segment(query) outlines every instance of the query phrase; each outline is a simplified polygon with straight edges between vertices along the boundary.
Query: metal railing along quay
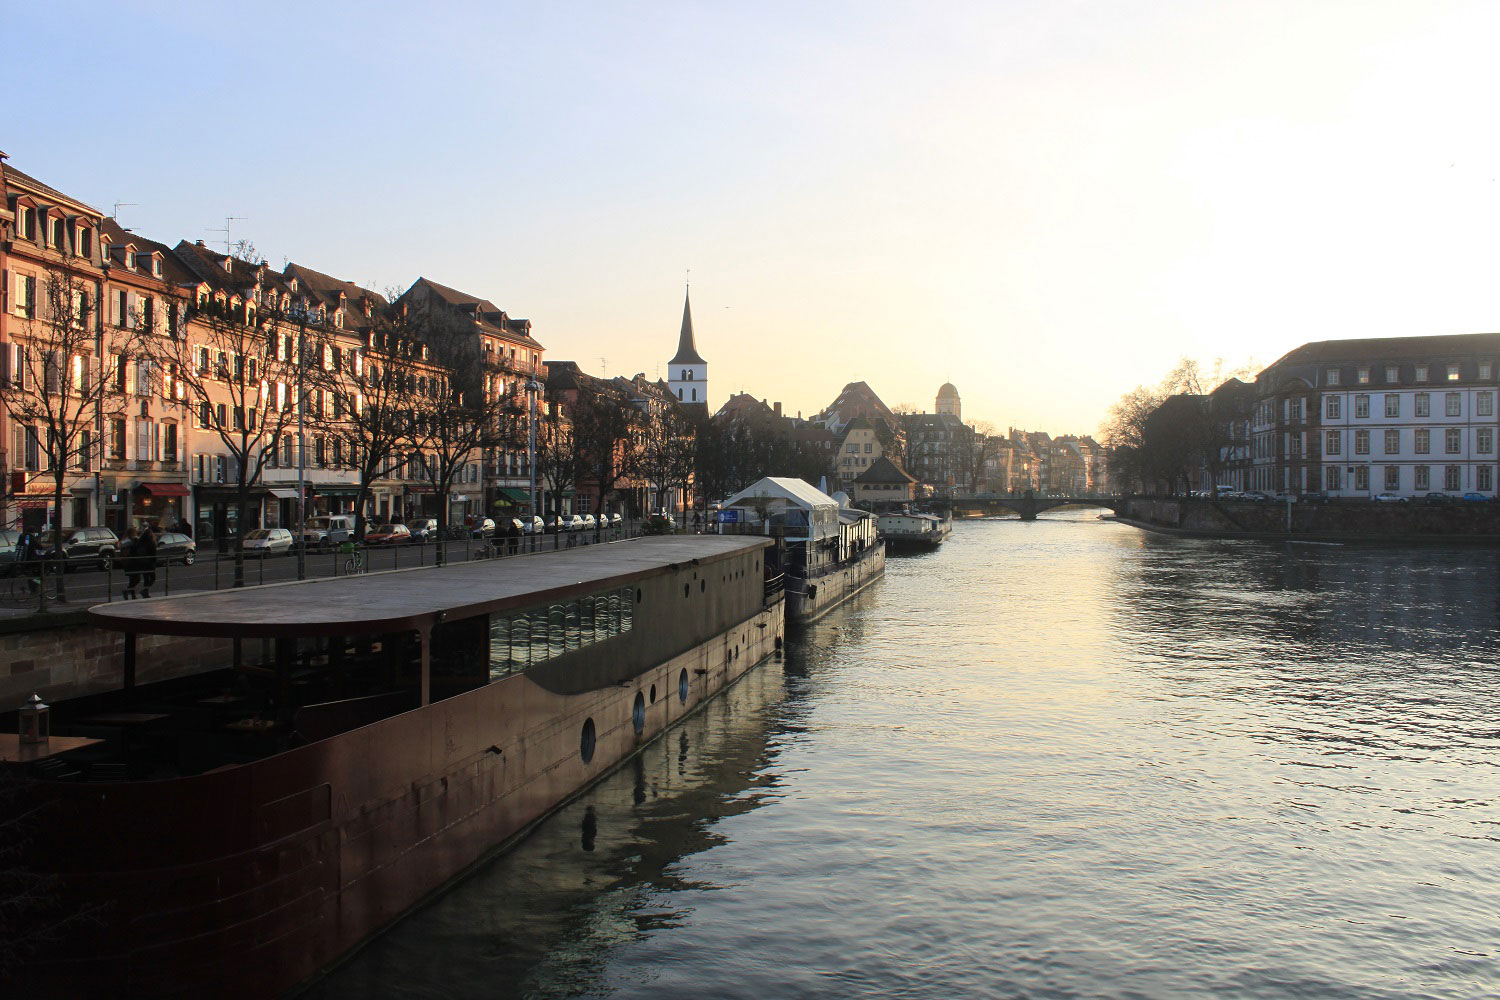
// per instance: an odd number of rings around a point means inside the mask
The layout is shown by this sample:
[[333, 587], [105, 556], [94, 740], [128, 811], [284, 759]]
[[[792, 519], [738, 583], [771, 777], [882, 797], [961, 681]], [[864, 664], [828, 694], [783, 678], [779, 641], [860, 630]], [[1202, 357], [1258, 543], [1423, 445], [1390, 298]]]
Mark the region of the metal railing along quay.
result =
[[[0, 614], [29, 614], [68, 610], [125, 599], [126, 589], [132, 587], [137, 597], [159, 597], [229, 589], [235, 587], [235, 552], [199, 552], [187, 563], [180, 554], [158, 555], [151, 567], [132, 567], [128, 557], [115, 556], [100, 570], [93, 559], [83, 566], [52, 558], [0, 562]], [[595, 531], [571, 531], [531, 535], [452, 539], [436, 542], [335, 547], [301, 553], [301, 579], [317, 579], [510, 557], [624, 540], [643, 535], [646, 521]], [[253, 587], [299, 580], [299, 554], [294, 547], [282, 555], [245, 555], [242, 586]]]

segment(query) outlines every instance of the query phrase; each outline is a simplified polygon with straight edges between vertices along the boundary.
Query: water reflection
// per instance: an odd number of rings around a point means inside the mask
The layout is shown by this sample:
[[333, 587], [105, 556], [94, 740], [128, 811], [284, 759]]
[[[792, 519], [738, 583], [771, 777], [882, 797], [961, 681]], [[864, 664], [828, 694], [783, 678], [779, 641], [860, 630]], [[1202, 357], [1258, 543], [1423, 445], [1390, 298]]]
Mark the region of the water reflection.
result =
[[1495, 939], [1497, 806], [1500, 568], [1493, 552], [1264, 545], [1164, 539], [1080, 514], [963, 523], [936, 554], [889, 562], [886, 580], [787, 643], [785, 663], [765, 666], [471, 880], [375, 943], [329, 982], [320, 995], [610, 997], [953, 996], [1482, 996], [1500, 988]]

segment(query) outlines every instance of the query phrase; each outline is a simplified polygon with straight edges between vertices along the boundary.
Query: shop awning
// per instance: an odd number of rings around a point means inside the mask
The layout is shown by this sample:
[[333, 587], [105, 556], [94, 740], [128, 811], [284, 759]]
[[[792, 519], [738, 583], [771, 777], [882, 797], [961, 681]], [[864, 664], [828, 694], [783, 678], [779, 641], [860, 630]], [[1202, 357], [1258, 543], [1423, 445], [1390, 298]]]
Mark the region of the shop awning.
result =
[[280, 499], [297, 499], [300, 493], [295, 489], [290, 489], [277, 487], [273, 487], [268, 490], [271, 496]]
[[497, 498], [520, 504], [529, 504], [531, 500], [530, 494], [526, 491], [518, 488], [510, 487], [502, 487], [497, 490]]
[[190, 496], [190, 491], [186, 485], [174, 483], [142, 483], [136, 488], [157, 497], [168, 498], [177, 498]]

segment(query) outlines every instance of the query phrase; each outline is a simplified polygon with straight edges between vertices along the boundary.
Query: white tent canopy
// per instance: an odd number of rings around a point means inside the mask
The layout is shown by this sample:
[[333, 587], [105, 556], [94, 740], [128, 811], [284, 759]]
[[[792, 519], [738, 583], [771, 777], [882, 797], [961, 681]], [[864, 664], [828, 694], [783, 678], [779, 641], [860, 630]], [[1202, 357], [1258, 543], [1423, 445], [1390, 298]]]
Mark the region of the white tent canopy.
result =
[[837, 501], [800, 479], [781, 477], [765, 477], [729, 498], [722, 506], [754, 509], [757, 504], [770, 500], [773, 507], [777, 500], [806, 510], [837, 509]]

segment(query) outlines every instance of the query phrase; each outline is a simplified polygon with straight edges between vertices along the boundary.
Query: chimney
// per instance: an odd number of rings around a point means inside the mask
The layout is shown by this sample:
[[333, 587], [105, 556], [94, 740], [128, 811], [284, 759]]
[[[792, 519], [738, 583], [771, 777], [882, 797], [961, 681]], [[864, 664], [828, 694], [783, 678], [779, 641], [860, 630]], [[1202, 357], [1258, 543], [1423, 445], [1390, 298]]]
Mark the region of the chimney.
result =
[[773, 404], [774, 415], [779, 418], [782, 416], [782, 403], [778, 401]]
[[198, 247], [205, 247], [205, 243], [202, 239], [198, 239], [195, 245]]

